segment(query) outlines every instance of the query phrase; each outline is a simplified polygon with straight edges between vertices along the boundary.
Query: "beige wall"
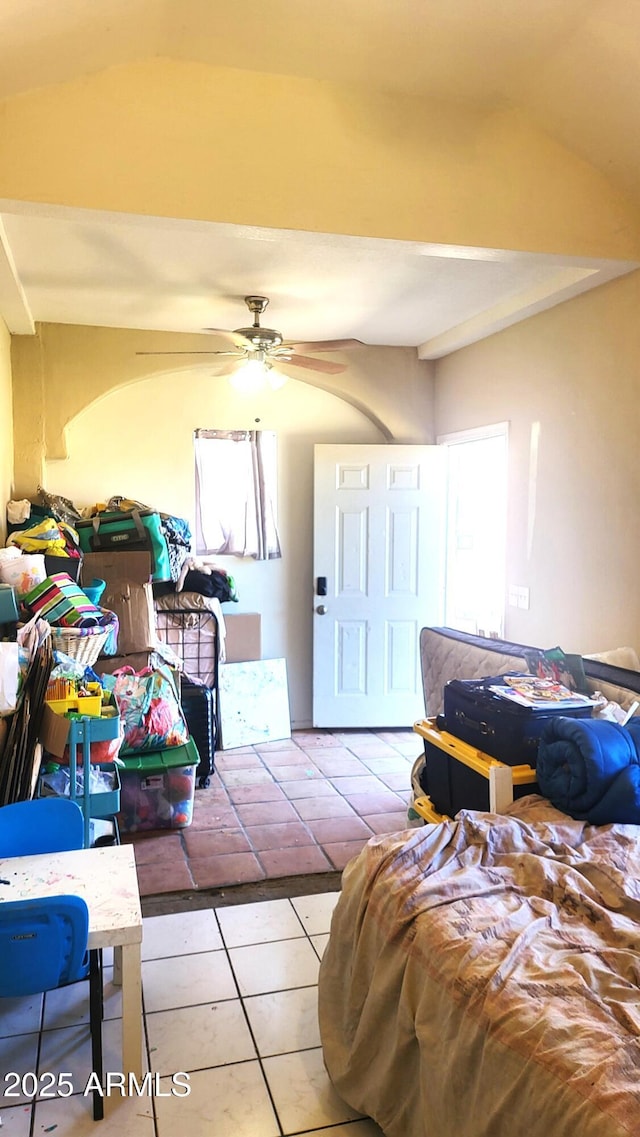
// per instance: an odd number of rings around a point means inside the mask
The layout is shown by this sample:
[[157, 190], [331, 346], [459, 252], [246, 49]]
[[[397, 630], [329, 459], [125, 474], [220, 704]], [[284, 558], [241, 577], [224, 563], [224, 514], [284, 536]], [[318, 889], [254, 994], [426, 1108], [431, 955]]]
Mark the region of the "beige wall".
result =
[[7, 501], [12, 497], [13, 473], [13, 417], [12, 394], [12, 378], [10, 356], [10, 336], [4, 323], [0, 318], [0, 544], [4, 544], [6, 535], [5, 514]]
[[156, 59], [113, 68], [63, 84], [31, 91], [0, 104], [0, 198], [291, 229], [590, 256], [636, 258], [640, 252], [639, 212], [598, 170], [552, 139], [514, 108], [493, 112], [328, 82], [211, 67], [198, 63]]
[[[507, 583], [530, 587], [530, 610], [507, 608], [506, 636], [522, 642], [584, 653], [629, 644], [640, 650], [640, 589], [638, 585], [638, 551], [640, 547], [640, 461], [638, 441], [640, 432], [640, 273], [630, 274], [437, 362], [435, 412], [439, 434], [504, 420], [510, 421], [508, 561]], [[540, 431], [536, 465], [531, 434]]]
[[[277, 392], [248, 399], [234, 391], [225, 379], [199, 371], [157, 375], [107, 393], [77, 416], [67, 428], [68, 458], [45, 463], [45, 483], [50, 490], [69, 497], [80, 506], [121, 494], [194, 521], [194, 471], [192, 433], [198, 427], [233, 429], [256, 428], [275, 430], [278, 436], [280, 485], [279, 506], [283, 558], [259, 564], [250, 559], [220, 558], [237, 582], [239, 605], [229, 605], [226, 610], [261, 612], [264, 658], [287, 658], [291, 714], [294, 726], [308, 726], [311, 722], [313, 497], [312, 493], [313, 447], [316, 442], [385, 442], [382, 433], [365, 415], [334, 395], [293, 380]], [[427, 441], [432, 431], [429, 402], [425, 397], [423, 436], [415, 441]], [[386, 383], [399, 391], [398, 369], [388, 368]], [[96, 355], [86, 360], [86, 374], [100, 366]], [[427, 376], [422, 384], [428, 396], [431, 387]]]

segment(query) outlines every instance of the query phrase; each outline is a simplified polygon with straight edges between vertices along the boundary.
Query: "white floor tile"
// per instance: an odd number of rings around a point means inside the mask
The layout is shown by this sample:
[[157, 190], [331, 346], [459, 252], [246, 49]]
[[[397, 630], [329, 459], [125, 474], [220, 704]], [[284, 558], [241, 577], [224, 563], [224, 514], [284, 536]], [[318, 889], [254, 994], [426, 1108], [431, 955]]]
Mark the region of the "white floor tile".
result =
[[360, 1114], [345, 1103], [339, 1096], [330, 1082], [323, 1063], [322, 1052], [320, 1048], [263, 1059], [263, 1066], [276, 1109], [285, 1134], [293, 1134], [307, 1129], [320, 1128], [359, 1118]]
[[375, 1122], [368, 1118], [334, 1126], [329, 1129], [327, 1128], [317, 1129], [310, 1132], [305, 1132], [304, 1137], [384, 1137], [384, 1133]]
[[280, 1133], [258, 1061], [220, 1067], [195, 1073], [190, 1076], [191, 1093], [186, 1097], [170, 1097], [156, 1098], [156, 1108], [158, 1137], [174, 1137], [178, 1133], [188, 1133], [190, 1137], [277, 1137]]
[[285, 940], [272, 944], [261, 944], [230, 949], [229, 953], [241, 995], [254, 995], [317, 984], [319, 961], [308, 939], [304, 938], [297, 940]]
[[310, 935], [328, 933], [330, 928], [332, 914], [341, 892], [329, 892], [312, 895], [300, 896], [292, 898], [291, 902], [302, 922], [305, 931]]
[[6, 1097], [7, 1091], [14, 1092], [13, 1080], [9, 1080], [7, 1076], [13, 1073], [19, 1074], [21, 1079], [24, 1074], [36, 1072], [37, 1051], [39, 1036], [37, 1032], [21, 1035], [15, 1035], [9, 1038], [0, 1038], [0, 1068], [3, 1104], [7, 1106], [14, 1106], [29, 1100], [18, 1088], [17, 1092], [18, 1096]]
[[260, 1056], [269, 1056], [309, 1048], [317, 1048], [320, 1044], [318, 1020], [318, 992], [315, 986], [250, 997], [243, 1000]]
[[0, 999], [0, 1037], [8, 1037], [14, 1034], [27, 1034], [40, 1029], [43, 996], [39, 994], [30, 996], [14, 997], [8, 997]]
[[239, 999], [204, 1005], [186, 1007], [147, 1015], [147, 1023], [151, 1069], [163, 1075], [173, 1074], [177, 1071], [191, 1071], [233, 1063], [256, 1058], [256, 1052]]
[[147, 1012], [204, 1003], [210, 1003], [225, 999], [238, 997], [226, 953], [222, 950], [197, 954], [142, 962], [142, 972], [144, 1005]]
[[220, 908], [216, 910], [225, 943], [228, 948], [300, 937], [304, 933], [288, 898]]
[[[83, 1094], [91, 1075], [91, 1046], [89, 1028], [87, 1024], [69, 1027], [43, 1032], [38, 1070], [39, 1075], [46, 1071], [57, 1075], [64, 1073], [69, 1075], [75, 1094]], [[103, 1059], [103, 1072], [119, 1072], [122, 1068], [121, 1020], [113, 1019], [102, 1023]], [[146, 1056], [143, 1060], [146, 1068]]]
[[7, 1108], [0, 1108], [0, 1119], [2, 1126], [2, 1131], [3, 1137], [29, 1137], [32, 1108], [31, 1104], [26, 1104]]
[[45, 996], [45, 1002], [43, 1024], [45, 1030], [68, 1027], [89, 1022], [89, 981], [82, 981], [47, 992]]
[[146, 960], [221, 949], [223, 944], [215, 915], [211, 908], [193, 911], [144, 918], [143, 925], [142, 959]]
[[329, 941], [329, 934], [313, 935], [309, 937], [313, 946], [318, 955], [318, 956], [321, 961], [325, 949]]
[[[43, 1030], [57, 1029], [89, 1022], [89, 981], [83, 981], [47, 992], [45, 998]], [[104, 967], [103, 972], [104, 1014], [105, 1019], [109, 1019], [121, 1017], [122, 1011], [121, 987], [113, 984], [113, 967]]]
[[[92, 1096], [76, 1096], [64, 1099], [60, 1098], [36, 1102], [35, 1109], [34, 1134], [39, 1137], [53, 1130], [55, 1137], [98, 1137], [154, 1137], [154, 1126], [152, 1100], [148, 1097], [123, 1098], [118, 1094], [104, 1099], [104, 1119], [94, 1123], [92, 1111], [93, 1107]], [[15, 1136], [9, 1131], [11, 1137]]]

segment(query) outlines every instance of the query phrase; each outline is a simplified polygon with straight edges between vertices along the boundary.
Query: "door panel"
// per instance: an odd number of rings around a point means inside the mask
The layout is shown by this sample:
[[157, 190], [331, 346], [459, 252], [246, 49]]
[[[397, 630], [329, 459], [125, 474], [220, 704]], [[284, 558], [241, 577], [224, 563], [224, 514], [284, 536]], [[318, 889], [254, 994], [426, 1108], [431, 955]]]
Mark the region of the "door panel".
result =
[[321, 605], [315, 597], [314, 628], [314, 726], [339, 727], [409, 726], [424, 713], [419, 665], [419, 628], [442, 622], [444, 575], [444, 453], [436, 446], [345, 446], [319, 445], [315, 447], [314, 578], [327, 577], [327, 589]]

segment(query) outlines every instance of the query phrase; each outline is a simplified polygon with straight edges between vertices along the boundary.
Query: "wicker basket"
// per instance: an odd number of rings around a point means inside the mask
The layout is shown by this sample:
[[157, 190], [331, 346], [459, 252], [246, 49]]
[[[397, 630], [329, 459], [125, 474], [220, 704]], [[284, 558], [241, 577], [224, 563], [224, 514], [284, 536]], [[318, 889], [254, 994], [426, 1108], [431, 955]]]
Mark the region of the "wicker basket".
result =
[[113, 630], [113, 623], [117, 624], [117, 619], [113, 613], [102, 610], [104, 615], [108, 615], [111, 619], [107, 625], [98, 625], [82, 628], [51, 626], [51, 636], [53, 649], [65, 654], [86, 666], [92, 666], [96, 662]]

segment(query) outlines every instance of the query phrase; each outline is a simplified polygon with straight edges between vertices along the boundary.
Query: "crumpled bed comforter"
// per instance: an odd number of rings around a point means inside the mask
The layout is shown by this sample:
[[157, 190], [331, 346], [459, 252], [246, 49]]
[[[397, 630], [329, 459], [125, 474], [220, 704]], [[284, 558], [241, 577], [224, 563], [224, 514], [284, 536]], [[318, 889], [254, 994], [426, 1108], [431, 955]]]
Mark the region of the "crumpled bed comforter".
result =
[[609, 824], [614, 822], [640, 824], [640, 717], [631, 718], [625, 726], [601, 719], [576, 719], [561, 716], [551, 719], [545, 727], [539, 744], [536, 769], [540, 792], [557, 808], [573, 817], [597, 825]]
[[388, 1137], [619, 1137], [640, 1132], [640, 829], [629, 825], [593, 827], [566, 817], [535, 794], [514, 803], [508, 815], [462, 812], [453, 821], [374, 838], [347, 867], [320, 971], [319, 1017], [325, 1063], [336, 1089], [353, 1108], [374, 1118]]

